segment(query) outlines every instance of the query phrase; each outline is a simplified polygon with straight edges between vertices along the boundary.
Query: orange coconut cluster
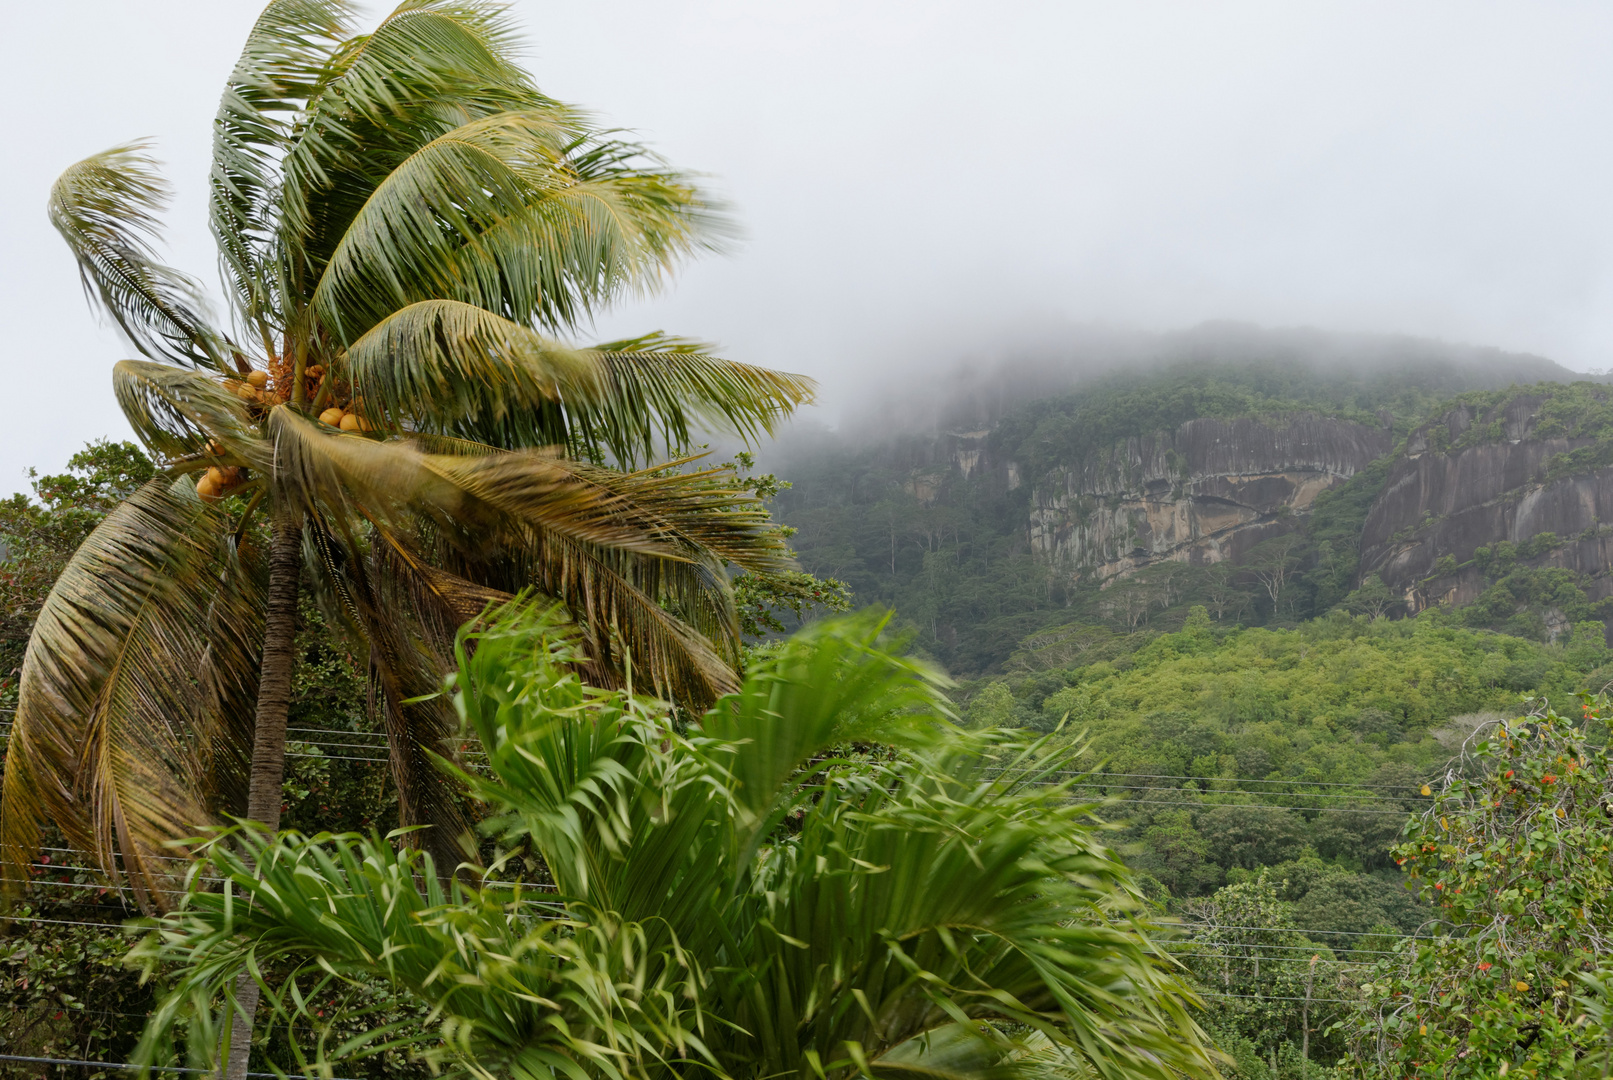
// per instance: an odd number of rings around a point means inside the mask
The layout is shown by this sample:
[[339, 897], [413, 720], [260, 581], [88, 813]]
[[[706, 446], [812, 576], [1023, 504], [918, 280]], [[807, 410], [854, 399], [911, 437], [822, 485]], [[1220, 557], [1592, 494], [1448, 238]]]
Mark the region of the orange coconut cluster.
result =
[[[208, 468], [196, 484], [197, 495], [207, 502], [215, 502], [231, 493], [248, 480], [246, 468], [236, 466], [214, 465]], [[215, 457], [221, 457], [224, 449], [215, 441], [209, 441], [207, 449], [209, 454]]]

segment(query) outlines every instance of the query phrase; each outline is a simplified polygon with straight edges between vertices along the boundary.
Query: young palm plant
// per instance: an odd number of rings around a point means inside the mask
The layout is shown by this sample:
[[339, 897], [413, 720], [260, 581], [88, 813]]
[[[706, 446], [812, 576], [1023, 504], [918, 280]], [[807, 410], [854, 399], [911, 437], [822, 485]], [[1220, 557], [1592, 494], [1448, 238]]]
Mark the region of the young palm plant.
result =
[[144, 357], [116, 365], [113, 386], [130, 425], [165, 465], [164, 473], [111, 513], [73, 558], [43, 607], [26, 654], [0, 809], [0, 870], [17, 888], [49, 822], [158, 908], [175, 881], [172, 846], [224, 812], [277, 824], [299, 589], [306, 582], [367, 658], [385, 723], [403, 823], [435, 826], [423, 835], [449, 868], [468, 833], [430, 756], [450, 753], [451, 710], [428, 694], [451, 666], [454, 630], [489, 603], [529, 587], [563, 602], [583, 635], [576, 659], [601, 686], [627, 679], [697, 707], [737, 686], [738, 629], [724, 568], [778, 569], [788, 555], [759, 505], [729, 473], [648, 463], [714, 426], [749, 437], [770, 428], [810, 394], [809, 381], [715, 358], [696, 346], [658, 335], [586, 349], [556, 338], [625, 290], [651, 288], [682, 257], [710, 243], [720, 217], [683, 176], [540, 93], [513, 60], [510, 30], [498, 8], [478, 0], [408, 0], [369, 33], [358, 33], [348, 0], [275, 0], [255, 24], [214, 121], [210, 220], [228, 293], [228, 323], [211, 323], [196, 284], [157, 261], [153, 242], [167, 190], [138, 143], [71, 166], [52, 189], [50, 217], [76, 255], [85, 286]]
[[[252, 834], [255, 873], [233, 845], [215, 844], [197, 874], [223, 880], [222, 890], [194, 889], [140, 951], [176, 975], [175, 989], [154, 1014], [139, 1054], [148, 1065], [172, 1059], [180, 1030], [199, 1068], [217, 1047], [215, 1010], [243, 963], [262, 976], [262, 999], [307, 1049], [303, 1070], [330, 1065], [343, 1056], [411, 1045], [455, 1070], [481, 1077], [870, 1077], [1062, 1075], [1140, 1078], [1213, 1075], [1211, 1056], [1188, 1012], [1192, 999], [1136, 919], [1143, 905], [1127, 870], [1103, 844], [1090, 806], [1070, 797], [1069, 755], [1010, 732], [965, 733], [951, 726], [935, 674], [879, 650], [880, 622], [865, 617], [816, 624], [748, 672], [742, 686], [681, 735], [663, 707], [619, 690], [589, 689], [575, 672], [572, 639], [529, 607], [466, 636], [452, 699], [489, 751], [492, 777], [463, 777], [493, 807], [506, 849], [551, 871], [555, 892], [439, 885], [428, 856], [374, 838]], [[342, 1047], [319, 1041], [330, 999], [344, 984], [380, 981], [432, 1013], [432, 1031], [380, 1028]]]

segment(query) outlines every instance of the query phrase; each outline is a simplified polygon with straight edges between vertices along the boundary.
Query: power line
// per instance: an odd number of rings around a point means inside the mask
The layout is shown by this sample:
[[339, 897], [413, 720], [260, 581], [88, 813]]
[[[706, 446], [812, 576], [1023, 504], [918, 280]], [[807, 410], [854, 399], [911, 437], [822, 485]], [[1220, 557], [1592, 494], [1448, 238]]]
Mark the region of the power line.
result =
[[[1163, 943], [1167, 948], [1189, 946], [1221, 946], [1240, 949], [1283, 950], [1311, 952], [1317, 947], [1315, 943], [1300, 945], [1284, 945], [1208, 940], [1194, 938], [1178, 942], [1167, 940]], [[1393, 950], [1380, 950], [1342, 947], [1320, 946], [1336, 953], [1345, 953], [1375, 955], [1399, 955]]]
[[[59, 1058], [0, 1054], [0, 1061], [65, 1065], [123, 1070], [146, 1069], [155, 1072], [196, 1074], [201, 1073], [216, 1073], [217, 1069], [206, 1069], [172, 1066], [143, 1066], [134, 1064]], [[276, 1079], [284, 1075], [285, 1080], [326, 1080], [326, 1078], [302, 1074], [282, 1074], [270, 1072], [247, 1072], [246, 1077]], [[330, 1080], [349, 1080], [349, 1078], [330, 1078]]]
[[[1257, 779], [1235, 778], [1234, 782], [1242, 784], [1281, 784], [1326, 787], [1350, 787], [1371, 791], [1420, 790], [1417, 784], [1383, 786], [1342, 782], [1315, 781], [1300, 779]], [[1048, 775], [1111, 777], [1127, 779], [1165, 779], [1188, 780], [1203, 783], [1211, 783], [1234, 778], [1209, 777], [1166, 774], [1147, 774], [1113, 773], [1098, 771], [1084, 773], [1065, 770]]]
[[1219, 998], [1233, 998], [1270, 1001], [1308, 1002], [1312, 1004], [1337, 1003], [1342, 1004], [1358, 1005], [1362, 1002], [1351, 999], [1341, 999], [1289, 997], [1266, 995], [1250, 995], [1200, 991], [1197, 996]]
[[[1231, 806], [1247, 807], [1253, 809], [1292, 810], [1301, 810], [1318, 813], [1342, 813], [1384, 816], [1406, 817], [1409, 811], [1376, 810], [1346, 807], [1321, 807], [1280, 804], [1232, 802], [1199, 802], [1191, 805], [1207, 808]], [[1183, 806], [1182, 802], [1175, 800], [1151, 799], [1127, 799], [1126, 804], [1135, 804]]]
[[[1173, 953], [1172, 956], [1178, 959], [1204, 959], [1225, 961], [1241, 959], [1224, 953], [1199, 953], [1181, 954]], [[1280, 963], [1285, 962], [1306, 964], [1311, 962], [1309, 957], [1259, 957], [1255, 958], [1241, 958], [1246, 963], [1252, 959], [1256, 963]], [[1373, 961], [1334, 960], [1328, 961], [1336, 965], [1359, 966], [1369, 966]]]
[[7, 922], [24, 922], [43, 923], [60, 925], [81, 926], [116, 929], [128, 929], [127, 924], [112, 924], [78, 920], [65, 920], [13, 915], [0, 915], [0, 923]]
[[[1304, 934], [1320, 933], [1325, 934], [1367, 937], [1383, 937], [1388, 935], [1371, 932], [1357, 932], [1337, 930], [1324, 930], [1288, 927], [1250, 926], [1217, 925], [1203, 928], [1209, 930], [1235, 930], [1258, 931], [1289, 932]], [[1432, 936], [1410, 934], [1399, 936], [1416, 940], [1432, 940]]]

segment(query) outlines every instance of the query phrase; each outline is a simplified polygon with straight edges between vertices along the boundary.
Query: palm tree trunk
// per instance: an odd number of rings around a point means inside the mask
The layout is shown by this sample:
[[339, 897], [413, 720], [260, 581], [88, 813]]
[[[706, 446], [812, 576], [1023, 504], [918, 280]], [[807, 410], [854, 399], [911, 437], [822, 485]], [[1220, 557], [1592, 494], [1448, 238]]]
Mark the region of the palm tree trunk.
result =
[[[256, 710], [247, 817], [272, 829], [277, 829], [282, 805], [286, 732], [292, 675], [295, 664], [295, 626], [301, 564], [302, 529], [300, 515], [275, 522], [271, 544], [268, 601]], [[253, 1024], [260, 987], [245, 971], [236, 980], [237, 1011], [233, 1016], [229, 1056], [223, 1080], [246, 1080]]]

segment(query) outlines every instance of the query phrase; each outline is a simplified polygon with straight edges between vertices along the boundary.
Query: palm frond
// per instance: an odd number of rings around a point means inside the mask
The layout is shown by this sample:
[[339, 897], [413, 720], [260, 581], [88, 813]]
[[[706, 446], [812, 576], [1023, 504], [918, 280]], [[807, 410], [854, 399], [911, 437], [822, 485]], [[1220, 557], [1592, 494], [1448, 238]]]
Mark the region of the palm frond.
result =
[[721, 359], [702, 346], [657, 334], [587, 350], [573, 349], [474, 304], [453, 300], [421, 300], [390, 314], [351, 345], [344, 361], [355, 392], [372, 412], [419, 431], [439, 433], [510, 448], [563, 444], [584, 455], [606, 451], [620, 461], [649, 460], [658, 450], [683, 448], [701, 430], [733, 433], [749, 440], [774, 431], [779, 421], [812, 398], [814, 383], [809, 379]]
[[343, 519], [356, 515], [406, 531], [422, 516], [472, 550], [515, 541], [529, 529], [539, 529], [581, 541], [687, 561], [705, 552], [758, 569], [787, 565], [787, 553], [758, 502], [719, 473], [625, 474], [568, 460], [550, 452], [526, 451], [479, 456], [422, 454], [408, 442], [336, 433], [279, 406], [268, 420], [281, 484], [312, 511]]
[[208, 609], [201, 666], [200, 691], [203, 700], [194, 734], [202, 764], [198, 792], [208, 807], [221, 815], [240, 816], [246, 814], [257, 695], [262, 654], [268, 583], [267, 554], [248, 538], [222, 541], [219, 566], [212, 579], [216, 592]]
[[510, 22], [501, 5], [471, 2], [427, 2], [401, 4], [373, 33], [352, 39], [340, 50], [310, 100], [283, 159], [277, 211], [285, 276], [299, 296], [306, 296], [355, 215], [390, 171], [434, 138], [476, 118], [510, 110], [540, 110], [552, 106], [513, 60]]
[[584, 401], [604, 398], [601, 368], [595, 356], [566, 346], [472, 304], [451, 300], [424, 300], [394, 312], [350, 345], [344, 363], [356, 397], [361, 397], [369, 413], [417, 431], [465, 437], [507, 448], [560, 445], [567, 441], [561, 402], [581, 395]]
[[697, 712], [738, 686], [739, 634], [731, 595], [721, 574], [708, 560], [673, 560], [581, 542], [536, 530], [519, 546], [488, 545], [473, 551], [439, 534], [422, 546], [422, 556], [430, 566], [448, 570], [457, 578], [509, 595], [529, 590], [561, 603], [574, 621], [572, 632], [578, 643], [577, 665], [594, 686], [617, 688], [635, 684]]
[[200, 288], [192, 279], [157, 261], [153, 245], [159, 226], [157, 216], [169, 201], [169, 188], [146, 151], [147, 144], [137, 142], [107, 150], [68, 167], [53, 185], [49, 201], [49, 219], [73, 252], [87, 296], [94, 296], [137, 349], [153, 359], [192, 366], [223, 368], [221, 338], [207, 323]]
[[277, 241], [276, 194], [280, 161], [290, 143], [296, 118], [319, 87], [341, 43], [351, 36], [355, 6], [345, 0], [272, 0], [259, 17], [226, 84], [214, 122], [210, 188], [210, 224], [245, 318], [258, 324], [271, 317], [277, 283], [272, 262]]
[[[476, 841], [457, 801], [459, 787], [436, 768], [436, 760], [458, 761], [458, 720], [449, 702], [438, 692], [451, 665], [450, 655], [434, 654], [413, 609], [396, 601], [406, 597], [406, 590], [393, 591], [378, 573], [394, 565], [389, 560], [361, 554], [347, 541], [344, 561], [345, 591], [352, 600], [369, 647], [370, 676], [378, 690], [386, 729], [391, 770], [399, 801], [399, 826], [430, 826], [424, 833], [410, 833], [406, 841], [429, 849], [440, 871], [449, 875], [460, 862], [477, 862]], [[317, 541], [327, 548], [336, 540], [327, 533]]]
[[952, 684], [942, 673], [917, 660], [895, 657], [880, 646], [890, 616], [871, 612], [807, 626], [787, 641], [781, 650], [752, 666], [739, 693], [720, 702], [701, 719], [702, 731], [739, 747], [725, 765], [733, 779], [740, 809], [734, 835], [742, 847], [736, 865], [744, 866], [766, 836], [797, 803], [797, 785], [790, 781], [810, 760], [831, 748], [873, 743], [919, 747], [934, 744], [944, 732], [937, 722], [955, 719], [944, 690]]
[[614, 552], [558, 534], [539, 533], [525, 553], [526, 577], [541, 592], [562, 601], [580, 626], [591, 673], [600, 686], [620, 687], [622, 674], [661, 697], [698, 710], [737, 688], [738, 634], [730, 605], [725, 613], [720, 606], [727, 598], [724, 581], [710, 577], [700, 578], [694, 566], [694, 584], [685, 583], [686, 591], [706, 593], [705, 599], [719, 606], [716, 618], [705, 620], [702, 626], [679, 617], [696, 608], [696, 603], [666, 604], [667, 593], [658, 587], [671, 575], [660, 573], [669, 561], [631, 552]]
[[[576, 129], [569, 117], [552, 109], [499, 112], [453, 128], [413, 152], [379, 183], [348, 225], [312, 293], [312, 305], [341, 342], [349, 343], [388, 313], [424, 299], [451, 298], [509, 314], [516, 322], [528, 322], [531, 313], [513, 305], [519, 291], [508, 287], [531, 276], [530, 266], [554, 257], [536, 229], [523, 230], [524, 247], [519, 250], [481, 249], [479, 259], [461, 249], [480, 247], [482, 236], [501, 222], [514, 219], [528, 221], [548, 203], [545, 197], [569, 180], [561, 158]], [[568, 263], [549, 271], [562, 289]]]
[[497, 294], [480, 293], [484, 305], [553, 332], [577, 326], [603, 304], [625, 291], [653, 292], [679, 259], [699, 250], [718, 250], [733, 228], [722, 207], [710, 200], [688, 177], [669, 168], [641, 145], [602, 140], [593, 132], [575, 141], [547, 176], [539, 177], [533, 202], [526, 211], [500, 218], [450, 255], [458, 280], [490, 281], [495, 270], [504, 276]]
[[223, 573], [216, 543], [225, 525], [182, 481], [157, 478], [108, 515], [70, 560], [43, 605], [24, 661], [0, 807], [0, 867], [11, 890], [23, 885], [45, 821], [57, 824], [75, 846], [93, 851], [107, 875], [126, 874], [143, 904], [161, 904], [174, 879], [164, 867], [174, 853], [163, 845], [194, 835], [209, 819], [198, 785], [205, 757], [195, 738], [212, 727], [198, 677], [207, 656], [207, 633]]
[[688, 446], [699, 429], [737, 434], [748, 441], [773, 432], [798, 406], [812, 403], [817, 385], [809, 378], [725, 360], [710, 354], [706, 346], [657, 334], [603, 345], [596, 348], [605, 365], [604, 391], [598, 398], [574, 403], [567, 412], [573, 445], [607, 447], [621, 461], [651, 460], [659, 446], [671, 451]]
[[461, 627], [494, 606], [502, 606], [513, 599], [513, 594], [471, 581], [429, 563], [415, 547], [394, 533], [378, 529], [373, 548], [373, 575], [386, 602], [411, 611], [418, 622], [424, 639], [444, 671], [450, 669], [454, 653], [454, 643]]
[[268, 466], [268, 447], [251, 423], [242, 400], [225, 389], [215, 377], [154, 362], [125, 360], [114, 366], [114, 390], [126, 419], [142, 442], [159, 458], [179, 458], [208, 454], [207, 442], [214, 441], [232, 462], [261, 470]]

